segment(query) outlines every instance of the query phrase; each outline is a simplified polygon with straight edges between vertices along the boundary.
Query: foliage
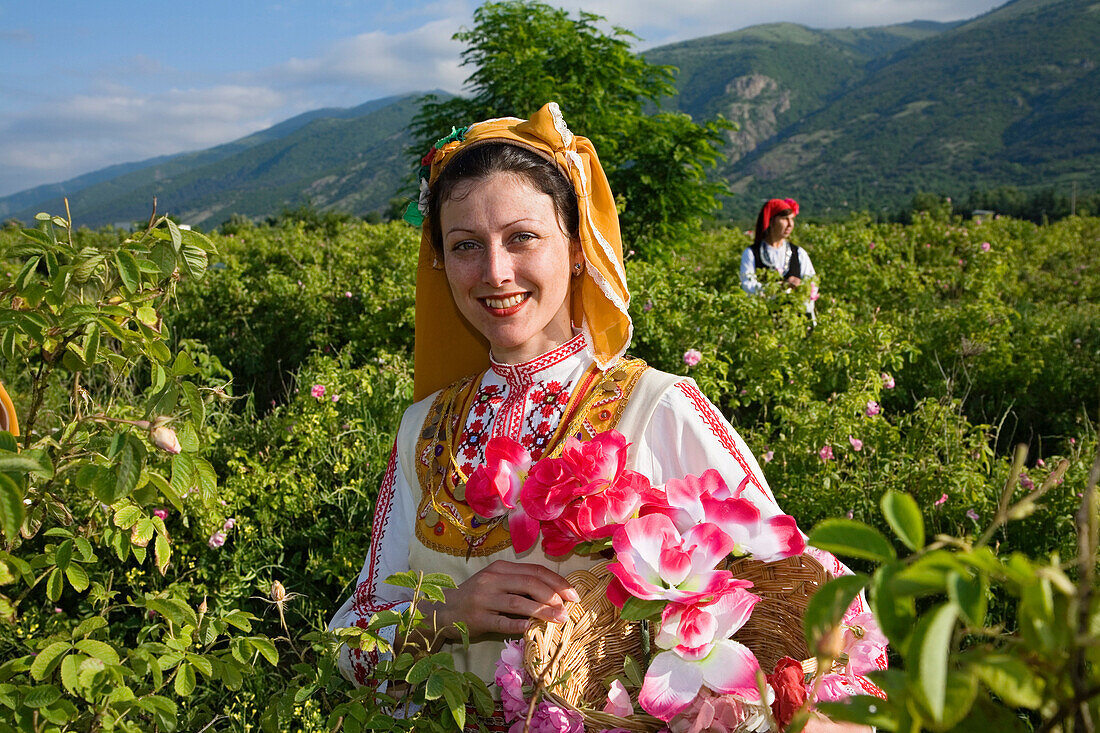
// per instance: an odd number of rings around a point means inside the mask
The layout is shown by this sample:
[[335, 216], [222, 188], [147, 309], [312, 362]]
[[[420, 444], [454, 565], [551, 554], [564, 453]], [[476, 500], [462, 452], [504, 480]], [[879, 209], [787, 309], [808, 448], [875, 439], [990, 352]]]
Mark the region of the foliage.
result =
[[[1064, 460], [1039, 484], [1019, 485], [1027, 449], [1021, 447], [1008, 472], [994, 518], [977, 537], [977, 530], [960, 537], [939, 534], [927, 544], [924, 521], [916, 501], [908, 494], [890, 491], [882, 496], [881, 511], [899, 541], [912, 552], [899, 559], [890, 540], [860, 522], [833, 519], [822, 522], [811, 532], [810, 543], [843, 556], [875, 560], [873, 576], [859, 576], [857, 588], [865, 584], [876, 617], [902, 663], [900, 667], [872, 674], [889, 698], [855, 697], [848, 705], [829, 704], [821, 708], [831, 716], [892, 731], [943, 730], [1029, 730], [1017, 710], [1038, 724], [1040, 730], [1092, 731], [1100, 711], [1100, 672], [1096, 665], [1100, 605], [1094, 591], [1100, 517], [1096, 487], [1100, 472], [1100, 451], [1093, 465], [1076, 522], [1078, 548], [1075, 561], [1063, 565], [1058, 555], [1032, 558], [1021, 552], [1003, 552], [989, 543], [1006, 523], [1033, 514], [1042, 496], [1061, 484], [1070, 462]], [[806, 626], [816, 648], [822, 649], [825, 637], [812, 629], [828, 629], [839, 621], [820, 608], [807, 610]], [[990, 622], [989, 597], [1012, 598], [1016, 610], [1007, 628]]]
[[[147, 597], [178, 599], [195, 613], [205, 594], [208, 620], [247, 617], [251, 632], [226, 628], [231, 637], [264, 637], [273, 641], [281, 666], [261, 661], [234, 687], [199, 670], [189, 697], [174, 693], [178, 665], [162, 669], [181, 729], [197, 730], [213, 720], [228, 731], [252, 731], [266, 712], [268, 728], [316, 731], [370, 721], [382, 702], [374, 688], [352, 692], [332, 670], [335, 637], [322, 631], [333, 610], [350, 592], [367, 551], [373, 503], [403, 407], [411, 400], [412, 301], [417, 232], [407, 227], [291, 215], [269, 225], [238, 221], [230, 232], [212, 235], [211, 268], [201, 280], [185, 277], [149, 302], [122, 288], [123, 330], [160, 341], [173, 355], [163, 366], [166, 379], [195, 384], [206, 416], [190, 428], [189, 404], [145, 410], [156, 390], [151, 357], [135, 355], [122, 367], [117, 338], [101, 338], [99, 365], [80, 371], [80, 385], [102, 408], [70, 402], [74, 380], [63, 361], [88, 354], [86, 334], [75, 337], [46, 391], [26, 450], [59, 437], [75, 410], [138, 422], [171, 415], [187, 456], [208, 462], [217, 476], [217, 495], [191, 493], [178, 509], [157, 495], [155, 473], [172, 483], [164, 453], [145, 444], [148, 431], [129, 423], [83, 423], [93, 455], [79, 458], [116, 473], [113, 435], [129, 433], [144, 446], [146, 486], [125, 499], [153, 522], [152, 507], [166, 508], [171, 557], [164, 577], [154, 568], [155, 553], [118, 560], [114, 542], [126, 546], [138, 521], [124, 532], [53, 452], [53, 493], [72, 511], [73, 563], [116, 596], [105, 604], [66, 585], [57, 604], [45, 595], [49, 573], [28, 590], [19, 572], [1, 588], [18, 612], [14, 624], [0, 624], [4, 660], [19, 659], [59, 642], [74, 645], [73, 631], [92, 615], [108, 621], [88, 638], [110, 644], [135, 676], [124, 681], [137, 695], [152, 688], [152, 672], [137, 671], [132, 649], [181, 638], [181, 625], [163, 611], [148, 619]], [[1072, 465], [1028, 517], [999, 526], [989, 541], [1009, 570], [1016, 551], [1047, 576], [1052, 556], [1075, 557], [1074, 515], [1086, 483], [1079, 456], [1094, 443], [1095, 398], [1100, 391], [1100, 272], [1089, 255], [1100, 232], [1100, 220], [1077, 217], [1043, 227], [1017, 220], [961, 221], [943, 205], [905, 225], [873, 223], [865, 217], [827, 226], [800, 225], [793, 238], [810, 252], [819, 274], [818, 326], [809, 330], [801, 298], [770, 281], [768, 298], [747, 297], [738, 287], [737, 264], [748, 237], [719, 228], [661, 263], [632, 257], [627, 264], [636, 330], [632, 352], [659, 368], [693, 376], [750, 444], [782, 507], [804, 526], [849, 514], [885, 538], [894, 536], [893, 524], [878, 510], [882, 492], [912, 495], [924, 526], [925, 544], [905, 534], [925, 555], [941, 534], [970, 542], [1000, 511], [1000, 491], [1014, 470], [1008, 447], [1025, 440], [1032, 450], [1017, 482], [1041, 486], [1064, 456]], [[41, 352], [21, 348], [27, 363], [3, 354], [1, 375], [26, 425]], [[992, 570], [985, 627], [1019, 631], [1021, 602]], [[47, 571], [67, 538], [45, 534], [62, 520], [45, 508], [40, 533], [11, 552], [44, 556], [33, 577]], [[0, 235], [3, 288], [12, 288], [28, 258], [23, 234], [4, 230]], [[71, 232], [77, 249], [113, 253], [128, 236], [113, 230]], [[198, 657], [232, 658], [235, 643], [222, 634], [210, 648], [189, 647]], [[152, 303], [163, 321], [159, 335], [136, 323], [137, 309]], [[32, 685], [27, 661], [4, 668], [2, 684]], [[50, 683], [83, 714], [104, 708], [65, 691], [63, 681]], [[169, 377], [179, 351], [188, 355], [198, 372]], [[230, 517], [236, 523], [218, 550], [206, 544]], [[76, 537], [89, 541], [97, 560], [84, 563]], [[130, 238], [171, 247], [170, 233]], [[703, 355], [697, 366], [685, 366], [683, 353], [694, 347]], [[942, 599], [921, 595], [915, 607], [922, 614]], [[895, 645], [895, 668], [907, 668], [907, 649]], [[144, 293], [158, 281], [150, 266], [142, 271]], [[877, 562], [863, 557], [851, 565], [872, 574]], [[152, 713], [142, 713], [132, 725], [151, 730]], [[969, 626], [956, 651], [976, 645]], [[450, 676], [459, 696], [478, 694]], [[444, 697], [431, 718], [445, 726]], [[376, 717], [372, 725], [399, 727], [407, 724]], [[888, 542], [905, 564], [905, 543]], [[152, 255], [133, 242], [139, 263]], [[181, 243], [203, 238], [181, 229]], [[31, 475], [26, 491], [48, 480]], [[445, 670], [445, 656], [424, 664]]]
[[411, 355], [414, 273], [411, 264], [420, 240], [414, 231], [402, 222], [373, 228], [325, 215], [313, 221], [295, 216], [282, 218], [273, 226], [240, 228], [220, 239], [221, 256], [203, 281], [185, 283], [178, 313], [172, 316], [173, 328], [208, 345], [234, 374], [236, 389], [251, 396], [257, 411], [263, 413], [283, 400], [293, 374], [312, 352], [345, 353], [353, 366], [363, 365], [385, 354]]
[[208, 435], [207, 414], [218, 409], [219, 390], [205, 387], [194, 357], [184, 348], [173, 355], [163, 317], [171, 305], [179, 279], [202, 278], [215, 247], [208, 239], [154, 214], [146, 228], [132, 237], [76, 236], [68, 218], [40, 214], [35, 227], [6, 240], [2, 257], [13, 273], [5, 276], [2, 292], [8, 306], [0, 315], [0, 345], [9, 385], [26, 395], [21, 448], [10, 433], [0, 433], [0, 518], [5, 544], [0, 556], [0, 582], [11, 595], [0, 595], [0, 643], [5, 661], [0, 668], [0, 701], [7, 713], [0, 729], [25, 731], [193, 729], [192, 721], [209, 717], [208, 684], [239, 691], [260, 658], [275, 666], [280, 655], [270, 638], [252, 632], [253, 614], [206, 597], [201, 586], [187, 581], [186, 563], [219, 522], [216, 472], [202, 454]]
[[699, 217], [715, 210], [723, 185], [705, 182], [704, 174], [720, 157], [717, 150], [728, 124], [719, 118], [700, 126], [681, 114], [647, 115], [643, 107], [673, 93], [671, 68], [648, 63], [629, 49], [635, 35], [617, 26], [608, 33], [600, 29], [601, 16], [581, 11], [574, 20], [566, 11], [529, 0], [484, 3], [474, 13], [474, 27], [455, 33], [454, 39], [466, 43], [462, 64], [473, 69], [466, 82], [472, 96], [444, 100], [428, 94], [411, 127], [420, 144], [414, 150], [417, 160], [429, 146], [456, 126], [509, 115], [526, 118], [548, 102], [557, 101], [573, 132], [590, 137], [599, 153], [614, 192], [624, 200], [622, 222], [625, 240], [644, 244], [647, 238], [663, 238], [688, 231]]

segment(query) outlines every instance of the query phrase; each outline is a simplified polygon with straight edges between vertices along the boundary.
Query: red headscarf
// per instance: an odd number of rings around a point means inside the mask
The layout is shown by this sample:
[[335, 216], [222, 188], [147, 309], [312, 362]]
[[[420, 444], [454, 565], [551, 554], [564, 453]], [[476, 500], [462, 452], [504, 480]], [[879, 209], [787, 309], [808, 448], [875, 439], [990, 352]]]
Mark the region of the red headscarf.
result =
[[770, 225], [772, 217], [782, 211], [789, 210], [793, 216], [799, 214], [799, 204], [793, 199], [770, 199], [764, 206], [761, 213], [761, 222], [763, 230], [767, 230]]

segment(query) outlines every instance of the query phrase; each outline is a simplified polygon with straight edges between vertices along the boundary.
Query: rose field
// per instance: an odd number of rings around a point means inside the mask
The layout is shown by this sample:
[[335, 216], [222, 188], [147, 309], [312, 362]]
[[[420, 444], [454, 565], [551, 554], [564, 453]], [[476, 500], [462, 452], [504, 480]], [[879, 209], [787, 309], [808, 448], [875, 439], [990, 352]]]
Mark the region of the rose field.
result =
[[[59, 215], [0, 231], [0, 380], [14, 404], [20, 434], [0, 433], [0, 731], [452, 730], [488, 697], [484, 683], [453, 671], [447, 654], [397, 658], [377, 673], [408, 682], [402, 700], [424, 704], [407, 720], [390, 716], [379, 687], [354, 688], [337, 673], [326, 621], [352, 589], [368, 549], [374, 501], [403, 409], [412, 401], [413, 283], [419, 232], [401, 222], [379, 224], [302, 211], [259, 225], [236, 220], [205, 236], [159, 216], [134, 232], [83, 229]], [[750, 297], [739, 288], [738, 263], [749, 238], [741, 229], [712, 228], [666, 246], [648, 244], [626, 258], [635, 336], [631, 353], [660, 369], [693, 377], [751, 446], [783, 510], [795, 517], [812, 544], [835, 553], [858, 573], [824, 587], [806, 614], [810, 648], [820, 650], [853, 596], [864, 588], [890, 646], [891, 669], [874, 677], [888, 696], [821, 706], [828, 714], [890, 730], [1091, 730], [1100, 706], [1100, 604], [1093, 592], [1097, 555], [1097, 423], [1100, 406], [1100, 218], [1071, 217], [1044, 226], [1004, 217], [983, 222], [960, 219], [944, 204], [902, 226], [857, 218], [837, 224], [798, 224], [792, 241], [810, 251], [818, 273], [815, 328], [804, 315], [803, 292]], [[433, 598], [446, 578], [407, 579]], [[352, 643], [377, 644], [371, 629]]]

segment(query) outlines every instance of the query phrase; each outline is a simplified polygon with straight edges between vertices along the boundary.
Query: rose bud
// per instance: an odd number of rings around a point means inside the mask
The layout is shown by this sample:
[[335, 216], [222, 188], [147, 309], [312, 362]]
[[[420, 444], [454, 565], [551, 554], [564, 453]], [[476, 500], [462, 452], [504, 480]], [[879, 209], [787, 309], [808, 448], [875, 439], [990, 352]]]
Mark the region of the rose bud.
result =
[[150, 440], [159, 448], [170, 454], [179, 454], [181, 451], [181, 447], [175, 431], [165, 425], [161, 425], [150, 430]]

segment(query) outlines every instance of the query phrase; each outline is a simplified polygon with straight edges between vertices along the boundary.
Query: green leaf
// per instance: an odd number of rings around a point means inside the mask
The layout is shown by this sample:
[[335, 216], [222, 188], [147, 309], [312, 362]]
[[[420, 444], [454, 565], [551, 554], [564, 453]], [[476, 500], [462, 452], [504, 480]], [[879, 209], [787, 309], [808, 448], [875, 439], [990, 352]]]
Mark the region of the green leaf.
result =
[[58, 641], [51, 644], [39, 652], [31, 666], [30, 671], [31, 677], [37, 681], [41, 681], [47, 678], [50, 674], [63, 655], [72, 648], [70, 643]]
[[200, 248], [190, 244], [184, 244], [182, 248], [181, 268], [188, 277], [199, 279], [204, 275], [208, 265], [207, 253]]
[[154, 532], [154, 526], [152, 520], [147, 517], [143, 517], [132, 527], [131, 543], [138, 547], [146, 547], [153, 536]]
[[140, 281], [141, 277], [139, 264], [133, 254], [126, 250], [119, 250], [116, 254], [116, 263], [124, 286], [131, 293], [137, 293], [140, 289]]
[[200, 672], [207, 678], [212, 678], [213, 674], [213, 667], [210, 660], [203, 656], [195, 654], [187, 654], [186, 659]]
[[416, 662], [410, 669], [405, 677], [406, 682], [413, 685], [418, 685], [424, 682], [428, 678], [433, 666], [431, 657], [423, 657]]
[[79, 687], [79, 665], [86, 658], [82, 655], [76, 654], [70, 654], [62, 660], [60, 670], [62, 683], [66, 690], [75, 695]]
[[205, 421], [205, 404], [200, 395], [196, 386], [190, 382], [182, 382], [181, 389], [184, 400], [191, 414], [192, 422], [196, 429], [201, 428]]
[[32, 257], [26, 262], [14, 281], [15, 287], [19, 290], [24, 290], [31, 283], [36, 273], [36, 269], [41, 259], [40, 257]]
[[454, 581], [449, 575], [442, 573], [429, 573], [424, 575], [423, 580], [423, 584], [428, 585], [434, 585], [441, 588], [450, 589], [458, 588]]
[[180, 230], [177, 224], [170, 219], [164, 219], [170, 235], [172, 245], [176, 252], [179, 252], [182, 242], [182, 238]]
[[892, 645], [896, 647], [902, 647], [908, 639], [916, 620], [915, 600], [910, 596], [899, 592], [893, 587], [893, 579], [904, 566], [897, 562], [884, 565], [873, 576], [869, 590], [869, 598], [876, 620]]
[[0, 473], [0, 526], [8, 542], [14, 542], [19, 533], [19, 529], [23, 521], [24, 514], [23, 495], [19, 487], [13, 479], [4, 473]]
[[919, 691], [936, 724], [943, 722], [947, 695], [947, 666], [952, 643], [952, 637], [957, 617], [957, 607], [951, 603], [945, 603], [920, 618], [910, 640], [906, 662], [911, 682]]
[[118, 460], [115, 468], [116, 480], [113, 494], [114, 500], [106, 503], [111, 504], [127, 496], [136, 488], [138, 479], [141, 473], [142, 464], [144, 459], [144, 452], [140, 445], [135, 445], [137, 440], [128, 435], [119, 453]]
[[128, 505], [119, 509], [115, 514], [112, 522], [117, 526], [123, 529], [131, 529], [143, 515], [139, 507], [132, 505]]
[[171, 460], [172, 469], [170, 486], [174, 493], [180, 496], [191, 491], [195, 484], [195, 468], [194, 459], [191, 454], [181, 453], [173, 456]]
[[444, 687], [444, 678], [442, 673], [437, 671], [431, 674], [428, 679], [425, 688], [425, 698], [429, 700], [433, 700], [437, 699], [443, 695]]
[[63, 578], [62, 571], [55, 567], [49, 574], [47, 578], [46, 589], [47, 596], [49, 600], [56, 603], [59, 599], [63, 589]]
[[923, 548], [925, 540], [925, 534], [923, 520], [918, 505], [912, 496], [891, 489], [884, 494], [881, 500], [881, 507], [883, 514], [891, 528], [902, 542], [912, 550], [917, 551]]
[[89, 577], [83, 566], [78, 563], [71, 563], [65, 570], [66, 577], [70, 585], [78, 592], [82, 592], [88, 588], [89, 584]]
[[815, 649], [818, 641], [822, 636], [838, 626], [851, 603], [870, 579], [864, 575], [856, 574], [842, 576], [831, 581], [820, 587], [809, 600], [803, 619], [804, 634], [810, 649]]
[[624, 620], [633, 621], [646, 619], [651, 617], [660, 613], [665, 606], [667, 602], [658, 600], [644, 600], [632, 596], [627, 598], [620, 612], [620, 617]]
[[61, 691], [54, 685], [32, 687], [22, 700], [24, 706], [34, 709], [47, 707], [51, 705], [61, 698]]
[[163, 242], [158, 242], [151, 248], [150, 255], [151, 259], [157, 266], [161, 274], [167, 276], [172, 274], [176, 268], [176, 253], [173, 247], [169, 243]]
[[53, 467], [47, 455], [40, 448], [17, 453], [4, 452], [0, 454], [0, 471], [15, 473], [33, 473], [44, 478], [50, 478], [53, 474]]
[[980, 627], [984, 626], [987, 604], [988, 579], [981, 572], [971, 575], [967, 573], [950, 572], [947, 579], [947, 589], [949, 598], [957, 605], [965, 622], [974, 627]]
[[992, 692], [1013, 707], [1020, 707], [1036, 710], [1042, 706], [1045, 686], [1043, 679], [1033, 672], [1024, 661], [1018, 657], [1006, 654], [990, 654], [971, 664], [971, 668]]
[[263, 637], [249, 637], [249, 641], [272, 666], [277, 666], [279, 657], [276, 647], [271, 641]]
[[76, 648], [93, 658], [101, 660], [106, 664], [115, 665], [119, 664], [120, 659], [116, 650], [109, 644], [102, 641], [91, 639], [81, 639], [74, 644]]
[[66, 540], [57, 548], [54, 559], [54, 562], [60, 569], [65, 570], [68, 566], [71, 560], [74, 547], [72, 540]]
[[156, 565], [161, 575], [165, 575], [171, 556], [171, 548], [168, 539], [164, 533], [158, 533], [155, 540], [154, 547], [154, 554]]
[[955, 553], [940, 549], [924, 555], [896, 575], [893, 588], [898, 592], [913, 596], [918, 596], [946, 592], [946, 584], [948, 576], [951, 572], [966, 573], [966, 569]]
[[451, 714], [454, 718], [458, 729], [462, 730], [465, 726], [466, 713], [465, 702], [465, 696], [458, 679], [448, 676], [444, 686], [444, 696]]
[[816, 525], [809, 536], [809, 544], [837, 555], [886, 562], [896, 559], [896, 554], [892, 545], [878, 530], [856, 521], [845, 519], [827, 519]]
[[97, 630], [106, 626], [108, 621], [102, 616], [90, 616], [80, 623], [72, 632], [72, 638], [75, 639], [85, 637]]
[[177, 671], [174, 682], [174, 689], [177, 695], [181, 697], [189, 697], [196, 685], [196, 677], [194, 668], [188, 662], [181, 662]]
[[98, 354], [100, 343], [100, 330], [97, 324], [93, 323], [89, 328], [85, 341], [82, 359], [89, 366], [95, 365]]

